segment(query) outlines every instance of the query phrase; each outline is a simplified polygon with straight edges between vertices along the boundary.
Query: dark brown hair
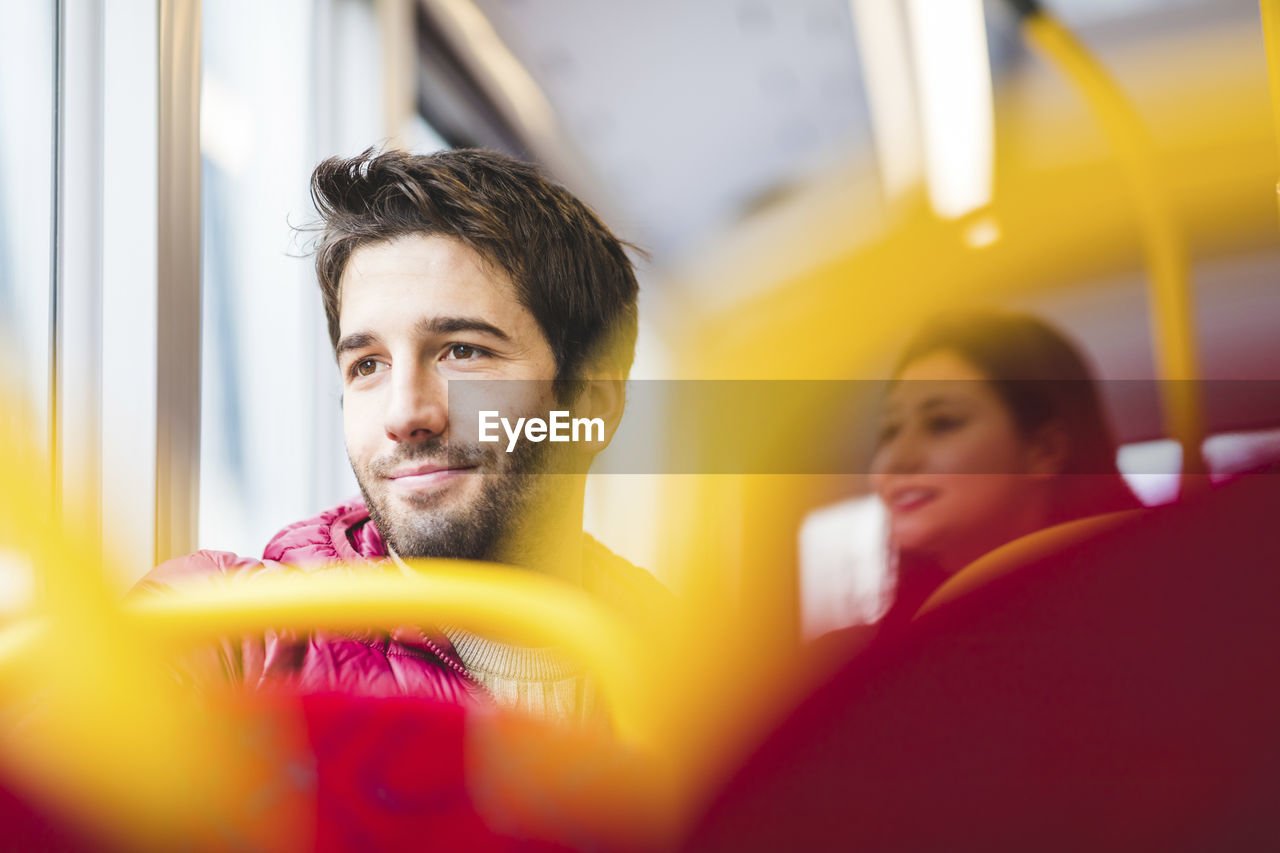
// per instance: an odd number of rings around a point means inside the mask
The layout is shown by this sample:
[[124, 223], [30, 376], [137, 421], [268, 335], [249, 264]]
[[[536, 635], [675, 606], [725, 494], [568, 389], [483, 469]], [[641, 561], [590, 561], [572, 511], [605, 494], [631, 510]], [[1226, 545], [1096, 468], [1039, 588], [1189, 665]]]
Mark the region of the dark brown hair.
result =
[[944, 315], [929, 323], [908, 343], [892, 374], [896, 377], [912, 362], [931, 353], [944, 350], [954, 352], [984, 375], [1011, 413], [1022, 435], [1029, 436], [1051, 422], [1061, 427], [1069, 445], [1056, 496], [1053, 523], [1088, 515], [1138, 507], [1139, 503], [1121, 477], [1116, 464], [1116, 445], [1103, 408], [1096, 380], [1080, 352], [1067, 337], [1046, 322], [1030, 315], [992, 311], [974, 311]]
[[513, 282], [520, 303], [531, 312], [555, 355], [558, 379], [578, 379], [583, 368], [606, 358], [625, 377], [633, 360], [637, 326], [637, 282], [624, 246], [589, 208], [563, 188], [545, 179], [533, 166], [491, 151], [462, 149], [422, 155], [370, 149], [353, 158], [329, 158], [316, 167], [311, 180], [311, 194], [324, 226], [316, 251], [316, 267], [332, 346], [338, 343], [341, 280], [348, 261], [358, 248], [412, 234], [449, 236], [463, 242]]

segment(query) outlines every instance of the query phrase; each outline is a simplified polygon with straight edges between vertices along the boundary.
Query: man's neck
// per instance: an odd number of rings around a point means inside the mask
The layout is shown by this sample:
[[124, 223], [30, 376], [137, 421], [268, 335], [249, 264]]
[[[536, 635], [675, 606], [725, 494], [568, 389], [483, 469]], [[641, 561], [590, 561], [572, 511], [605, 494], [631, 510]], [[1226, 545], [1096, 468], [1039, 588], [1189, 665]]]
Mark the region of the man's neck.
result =
[[553, 510], [530, 514], [501, 547], [498, 561], [560, 579], [575, 586], [581, 586], [583, 581], [583, 491], [579, 488], [574, 495], [565, 496], [563, 500], [546, 501], [543, 506], [557, 508]]
[[[557, 506], [556, 511], [532, 514], [509, 536], [490, 561], [510, 565], [559, 579], [578, 587], [583, 586], [583, 510], [584, 486], [576, 483], [572, 494], [560, 496], [565, 499], [544, 502], [543, 506]], [[413, 572], [388, 542], [386, 546], [388, 553], [405, 574]]]

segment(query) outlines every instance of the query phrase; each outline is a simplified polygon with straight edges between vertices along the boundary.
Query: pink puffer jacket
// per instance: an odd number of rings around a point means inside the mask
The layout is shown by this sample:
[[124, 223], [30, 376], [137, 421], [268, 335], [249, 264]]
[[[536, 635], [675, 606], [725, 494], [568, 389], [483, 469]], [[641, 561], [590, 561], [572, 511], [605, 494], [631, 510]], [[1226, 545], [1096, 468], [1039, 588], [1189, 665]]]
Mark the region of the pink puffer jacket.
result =
[[[446, 638], [417, 626], [405, 626], [387, 632], [269, 631], [264, 635], [224, 639], [189, 663], [187, 672], [198, 682], [220, 677], [252, 689], [271, 687], [307, 693], [330, 692], [364, 696], [408, 696], [458, 702], [486, 695], [469, 675]], [[166, 562], [146, 575], [137, 589], [161, 590], [179, 585], [187, 588], [204, 578], [284, 572], [349, 571], [339, 565], [366, 567], [369, 572], [400, 571], [386, 556], [385, 546], [363, 503], [357, 500], [328, 510], [317, 517], [288, 526], [269, 541], [262, 560], [242, 558], [228, 552], [202, 551]], [[625, 562], [584, 533], [584, 585], [601, 599], [629, 610], [670, 595], [651, 575]]]

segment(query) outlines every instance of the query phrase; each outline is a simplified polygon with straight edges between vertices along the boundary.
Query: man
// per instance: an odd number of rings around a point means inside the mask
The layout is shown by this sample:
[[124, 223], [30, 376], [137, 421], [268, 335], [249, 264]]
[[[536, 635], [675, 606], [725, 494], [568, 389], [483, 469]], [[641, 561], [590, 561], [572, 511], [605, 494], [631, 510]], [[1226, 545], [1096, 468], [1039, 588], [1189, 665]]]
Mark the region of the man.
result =
[[[344, 430], [348, 454], [364, 498], [287, 527], [268, 544], [262, 562], [206, 551], [168, 562], [148, 575], [143, 587], [164, 587], [197, 578], [296, 571], [321, 572], [341, 563], [371, 571], [411, 571], [407, 558], [451, 557], [506, 562], [578, 585], [608, 604], [637, 609], [661, 600], [664, 592], [650, 576], [607, 551], [581, 530], [586, 464], [606, 443], [620, 416], [637, 330], [637, 282], [623, 246], [585, 205], [527, 165], [487, 151], [450, 151], [424, 157], [391, 151], [323, 162], [312, 175], [312, 194], [323, 221], [316, 265], [329, 332], [342, 379]], [[411, 695], [453, 700], [477, 695], [552, 721], [592, 717], [597, 705], [589, 678], [550, 650], [525, 648], [447, 627], [429, 630], [414, 626], [383, 633], [282, 633], [221, 643], [219, 664], [238, 683], [376, 695]], [[599, 428], [555, 445], [530, 425], [571, 411]], [[483, 418], [506, 429], [496, 439]]]

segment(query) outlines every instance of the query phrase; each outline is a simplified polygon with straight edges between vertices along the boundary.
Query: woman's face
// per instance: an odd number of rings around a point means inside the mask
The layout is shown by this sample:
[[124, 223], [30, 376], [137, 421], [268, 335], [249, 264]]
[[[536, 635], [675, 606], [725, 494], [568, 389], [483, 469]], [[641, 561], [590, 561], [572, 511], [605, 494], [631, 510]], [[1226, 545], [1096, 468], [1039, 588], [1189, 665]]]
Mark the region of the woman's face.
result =
[[944, 569], [955, 571], [998, 545], [1045, 525], [1048, 515], [1048, 488], [1036, 448], [1021, 435], [1011, 412], [984, 375], [954, 351], [941, 350], [923, 356], [907, 365], [888, 395], [879, 445], [871, 466], [871, 483], [888, 511], [892, 537], [900, 550], [935, 558]]

